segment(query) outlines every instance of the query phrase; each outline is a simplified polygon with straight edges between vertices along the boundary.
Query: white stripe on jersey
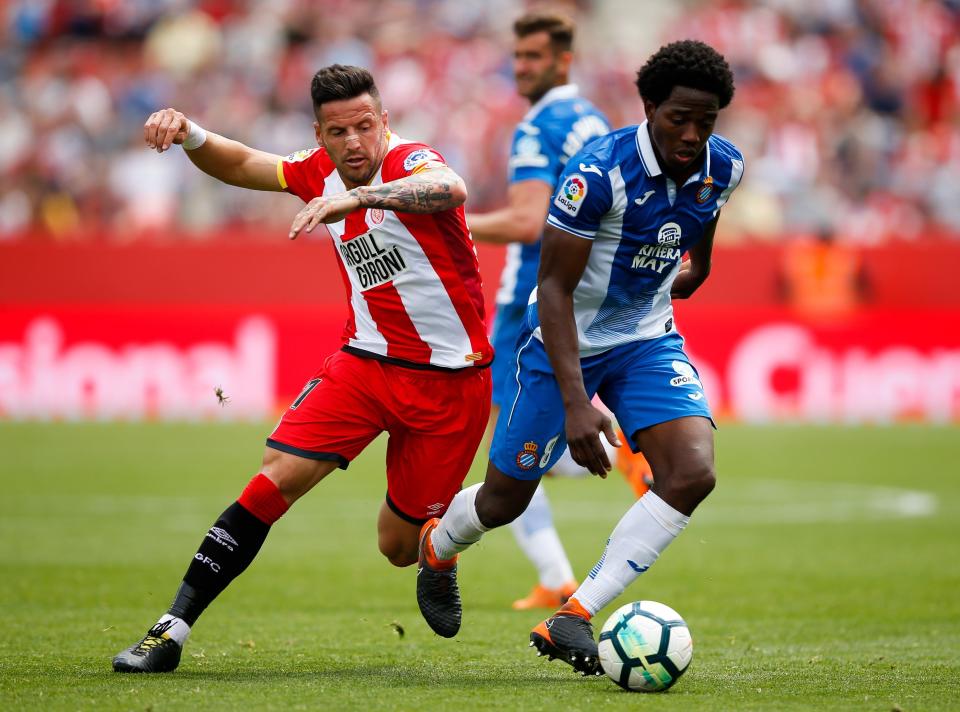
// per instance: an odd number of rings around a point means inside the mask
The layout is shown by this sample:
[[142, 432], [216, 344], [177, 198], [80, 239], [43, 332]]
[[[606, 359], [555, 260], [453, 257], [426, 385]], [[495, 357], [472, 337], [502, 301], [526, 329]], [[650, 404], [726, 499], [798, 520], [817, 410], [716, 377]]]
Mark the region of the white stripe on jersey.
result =
[[[356, 331], [355, 336], [348, 339], [348, 345], [381, 355], [386, 356], [387, 352], [387, 341], [378, 329], [370, 313], [352, 269], [343, 265], [351, 284], [350, 295], [351, 305], [353, 312]], [[335, 195], [346, 192], [346, 188], [337, 171], [333, 171], [325, 180], [323, 195]], [[342, 260], [339, 251], [346, 225], [345, 219], [334, 223], [329, 223], [327, 227], [334, 240], [334, 246], [338, 253], [338, 258]]]
[[506, 260], [501, 275], [500, 287], [496, 295], [496, 304], [508, 304], [514, 302], [514, 293], [516, 289], [519, 271], [521, 264], [521, 259], [522, 243], [512, 242], [507, 245], [506, 254]]
[[728, 200], [734, 189], [738, 186], [743, 174], [744, 164], [742, 160], [731, 159], [731, 174], [728, 186], [725, 188], [717, 199], [716, 208], [713, 214], [714, 218]]

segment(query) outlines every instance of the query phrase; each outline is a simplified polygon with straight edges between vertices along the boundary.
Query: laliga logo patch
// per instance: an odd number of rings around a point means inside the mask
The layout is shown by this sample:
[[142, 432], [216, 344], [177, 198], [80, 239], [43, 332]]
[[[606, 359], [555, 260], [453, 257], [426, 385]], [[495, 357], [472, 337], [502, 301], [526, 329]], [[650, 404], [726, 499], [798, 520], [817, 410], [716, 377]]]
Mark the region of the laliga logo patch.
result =
[[677, 387], [687, 386], [702, 387], [692, 366], [688, 363], [675, 360], [672, 363], [672, 368], [678, 375], [670, 380], [671, 385]]
[[367, 214], [369, 218], [371, 223], [376, 224], [381, 224], [384, 219], [384, 211], [378, 207], [373, 209], [369, 210]]
[[300, 150], [286, 156], [284, 160], [287, 162], [300, 162], [308, 158], [319, 149], [314, 148], [312, 149], [306, 149]]
[[668, 222], [661, 227], [659, 231], [657, 240], [659, 245], [674, 247], [679, 246], [681, 241], [682, 233], [680, 225], [674, 222]]
[[516, 462], [519, 468], [525, 471], [529, 470], [536, 464], [537, 460], [538, 445], [534, 442], [531, 441], [524, 443], [524, 449], [516, 455]]
[[428, 161], [434, 160], [439, 161], [439, 156], [433, 152], [427, 149], [417, 149], [408, 155], [404, 161], [404, 169], [409, 172], [419, 165]]
[[588, 187], [586, 179], [581, 174], [572, 174], [564, 181], [559, 190], [554, 201], [555, 205], [571, 216], [576, 216], [588, 191]]
[[713, 190], [713, 177], [707, 176], [698, 190], [696, 194], [696, 201], [699, 205], [704, 203], [711, 197]]

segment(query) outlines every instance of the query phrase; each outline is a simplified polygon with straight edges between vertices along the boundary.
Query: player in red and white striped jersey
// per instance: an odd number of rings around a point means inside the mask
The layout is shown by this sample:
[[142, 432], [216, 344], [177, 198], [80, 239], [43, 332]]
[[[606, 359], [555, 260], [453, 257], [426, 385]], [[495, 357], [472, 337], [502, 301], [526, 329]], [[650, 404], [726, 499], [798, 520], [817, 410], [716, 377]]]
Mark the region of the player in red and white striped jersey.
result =
[[443, 513], [462, 484], [486, 428], [491, 391], [488, 366], [494, 357], [484, 327], [484, 309], [477, 260], [461, 206], [467, 197], [463, 181], [431, 147], [392, 135], [374, 81], [365, 69], [335, 65], [316, 72], [311, 87], [318, 147], [280, 158], [206, 131], [173, 108], [153, 113], [145, 125], [145, 142], [160, 152], [180, 143], [193, 163], [215, 178], [250, 189], [288, 191], [307, 203], [292, 222], [290, 239], [326, 223], [349, 297], [349, 313], [342, 350], [328, 357], [284, 415], [268, 440], [260, 472], [207, 532], [169, 609], [141, 641], [114, 657], [113, 669], [120, 672], [161, 672], [176, 669], [185, 640], [199, 615], [256, 556], [272, 524], [298, 499], [337, 467], [343, 468], [380, 433], [388, 431], [387, 494], [378, 518], [379, 550], [396, 566], [408, 566], [418, 560], [418, 536], [422, 523]]

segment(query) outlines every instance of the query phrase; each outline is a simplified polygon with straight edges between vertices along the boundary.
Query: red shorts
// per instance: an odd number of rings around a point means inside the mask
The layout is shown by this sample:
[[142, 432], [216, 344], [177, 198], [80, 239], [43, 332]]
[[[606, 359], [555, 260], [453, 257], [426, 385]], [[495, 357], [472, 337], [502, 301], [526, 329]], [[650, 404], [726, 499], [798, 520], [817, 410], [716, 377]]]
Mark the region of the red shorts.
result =
[[269, 447], [306, 458], [337, 461], [342, 469], [383, 431], [390, 433], [387, 448], [387, 502], [393, 511], [406, 520], [417, 524], [443, 513], [463, 483], [483, 437], [489, 416], [491, 397], [490, 369], [467, 368], [456, 372], [407, 368], [339, 351], [329, 357], [286, 412], [267, 441]]

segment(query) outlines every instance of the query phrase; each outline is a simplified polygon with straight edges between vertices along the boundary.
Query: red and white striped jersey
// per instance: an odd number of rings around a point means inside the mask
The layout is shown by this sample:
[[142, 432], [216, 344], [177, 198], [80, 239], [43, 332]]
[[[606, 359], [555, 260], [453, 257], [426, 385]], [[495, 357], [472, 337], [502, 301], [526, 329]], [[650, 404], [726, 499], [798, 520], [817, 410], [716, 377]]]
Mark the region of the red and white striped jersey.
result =
[[[349, 314], [343, 335], [344, 349], [356, 354], [419, 367], [450, 369], [489, 365], [494, 355], [486, 334], [483, 296], [477, 258], [461, 207], [431, 214], [418, 214], [369, 209], [356, 210], [341, 221], [328, 225], [348, 296]], [[325, 148], [316, 148], [294, 153], [278, 161], [277, 173], [282, 187], [307, 202], [317, 196], [341, 193], [347, 190]], [[381, 166], [369, 185], [381, 185], [442, 163], [442, 157], [426, 145], [404, 140], [390, 133], [388, 151]]]

